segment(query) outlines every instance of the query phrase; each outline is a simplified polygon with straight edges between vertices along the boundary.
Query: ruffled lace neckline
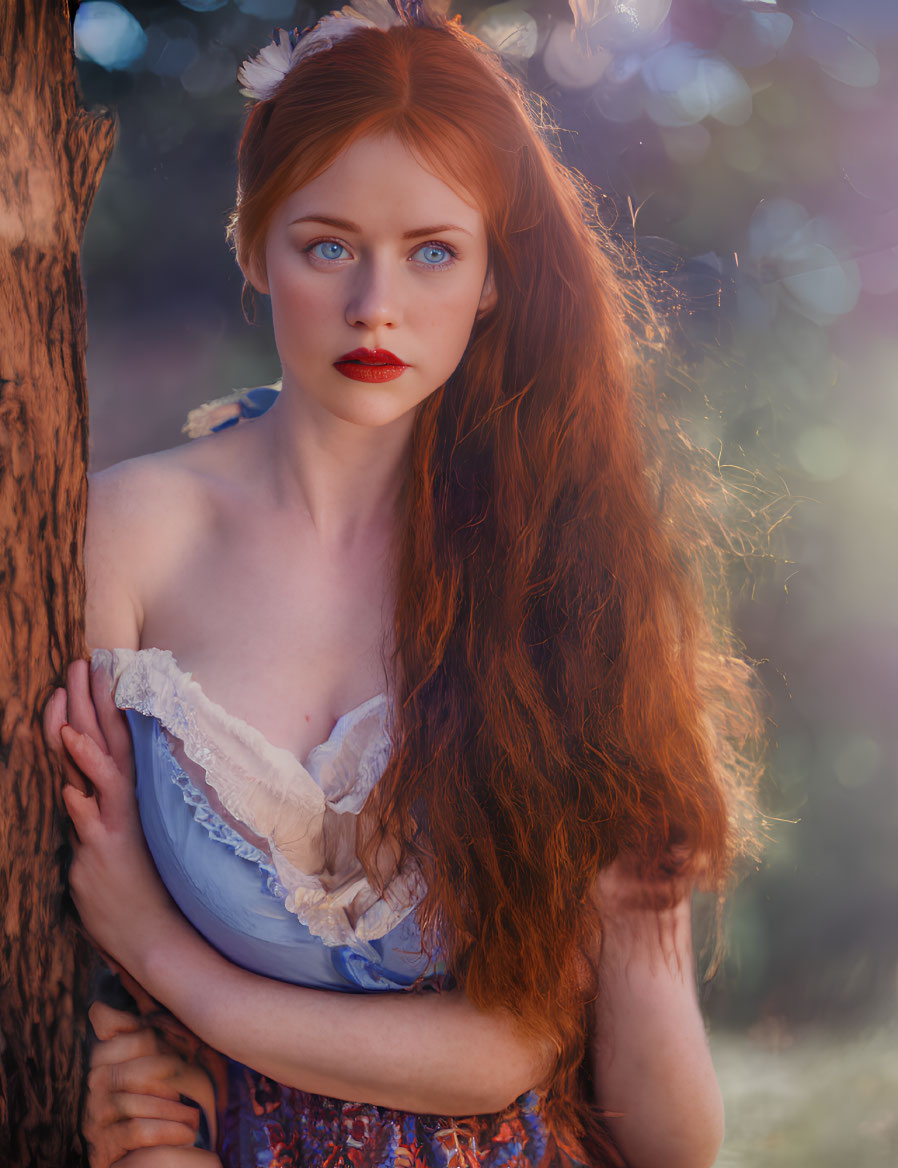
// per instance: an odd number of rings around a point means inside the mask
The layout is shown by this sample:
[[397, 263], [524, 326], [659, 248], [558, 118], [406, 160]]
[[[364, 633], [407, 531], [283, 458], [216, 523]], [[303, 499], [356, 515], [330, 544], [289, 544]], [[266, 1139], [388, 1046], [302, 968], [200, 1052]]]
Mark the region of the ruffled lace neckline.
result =
[[312, 748], [303, 763], [288, 749], [274, 745], [262, 732], [213, 701], [167, 649], [95, 650], [92, 664], [109, 672], [117, 706], [153, 716], [197, 768], [229, 814], [259, 837], [266, 838], [286, 907], [328, 945], [347, 945], [376, 958], [369, 942], [388, 933], [417, 905], [423, 892], [418, 870], [409, 864], [391, 876], [381, 897], [367, 880], [355, 853], [355, 821], [367, 797], [382, 774], [390, 757], [389, 704], [386, 692], [376, 695], [339, 717], [326, 741]]

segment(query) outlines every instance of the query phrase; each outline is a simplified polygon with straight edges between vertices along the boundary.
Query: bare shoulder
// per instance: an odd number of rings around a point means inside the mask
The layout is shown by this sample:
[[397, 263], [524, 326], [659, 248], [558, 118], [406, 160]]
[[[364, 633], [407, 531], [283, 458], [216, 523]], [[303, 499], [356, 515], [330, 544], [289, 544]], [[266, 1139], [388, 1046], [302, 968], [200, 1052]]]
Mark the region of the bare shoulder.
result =
[[155, 517], [161, 517], [167, 503], [186, 490], [191, 495], [196, 493], [196, 471], [188, 447], [170, 449], [129, 459], [90, 475], [88, 496], [89, 522], [107, 535], [134, 522], [140, 524], [141, 534], [146, 535], [146, 525], [152, 526]]
[[110, 551], [133, 552], [148, 539], [152, 542], [165, 531], [171, 536], [172, 527], [190, 523], [192, 513], [201, 502], [201, 480], [192, 449], [180, 447], [126, 460], [89, 476], [88, 505], [89, 538], [102, 549], [108, 546]]
[[192, 541], [208, 510], [208, 474], [203, 471], [209, 457], [199, 456], [192, 444], [126, 460], [89, 476], [85, 563], [87, 581], [86, 634], [89, 647], [138, 648], [146, 603], [176, 563], [181, 550]]

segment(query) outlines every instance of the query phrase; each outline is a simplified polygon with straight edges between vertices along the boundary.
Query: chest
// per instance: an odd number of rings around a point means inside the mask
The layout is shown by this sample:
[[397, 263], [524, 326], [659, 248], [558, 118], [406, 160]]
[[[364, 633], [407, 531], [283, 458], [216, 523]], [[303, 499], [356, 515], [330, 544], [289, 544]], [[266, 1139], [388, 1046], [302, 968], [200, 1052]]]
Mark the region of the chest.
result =
[[314, 746], [326, 741], [339, 717], [387, 688], [394, 602], [391, 573], [383, 543], [371, 538], [339, 551], [324, 551], [303, 527], [278, 517], [256, 518], [254, 522], [212, 526], [175, 553], [143, 599], [144, 618], [140, 645], [170, 649], [183, 669], [190, 671], [212, 700], [262, 732], [272, 742], [303, 760]]

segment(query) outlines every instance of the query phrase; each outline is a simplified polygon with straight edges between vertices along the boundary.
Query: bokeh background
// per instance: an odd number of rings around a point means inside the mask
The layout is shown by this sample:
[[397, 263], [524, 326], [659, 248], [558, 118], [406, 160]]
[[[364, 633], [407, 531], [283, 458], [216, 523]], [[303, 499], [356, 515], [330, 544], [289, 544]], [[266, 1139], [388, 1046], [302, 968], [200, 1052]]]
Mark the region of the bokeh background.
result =
[[[703, 996], [729, 1117], [720, 1166], [896, 1167], [898, 1153], [898, 459], [898, 1], [887, 0], [584, 0], [576, 39], [568, 0], [516, 0], [492, 6], [465, 0], [452, 8], [545, 100], [560, 126], [567, 160], [600, 188], [609, 222], [655, 287], [672, 330], [663, 375], [683, 425], [718, 459], [754, 535], [736, 572], [738, 632], [770, 691], [771, 764], [764, 794], [769, 842], [764, 859], [732, 896], [729, 957]], [[242, 318], [240, 275], [223, 237], [234, 189], [235, 149], [245, 103], [234, 81], [239, 62], [267, 42], [273, 26], [304, 27], [326, 9], [291, 0], [90, 0], [74, 11], [76, 46], [86, 103], [111, 106], [120, 119], [118, 143], [97, 198], [84, 245], [93, 467], [175, 444], [189, 408], [234, 389], [272, 382], [280, 374], [263, 301], [254, 327]]]

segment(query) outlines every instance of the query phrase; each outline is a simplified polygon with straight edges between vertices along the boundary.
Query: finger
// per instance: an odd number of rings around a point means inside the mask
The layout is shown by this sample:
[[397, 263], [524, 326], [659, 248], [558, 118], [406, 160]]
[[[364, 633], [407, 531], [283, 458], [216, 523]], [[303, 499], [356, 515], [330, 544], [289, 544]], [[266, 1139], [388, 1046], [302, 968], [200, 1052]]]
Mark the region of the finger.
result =
[[129, 818], [133, 812], [134, 792], [130, 783], [121, 773], [113, 760], [89, 735], [77, 732], [71, 725], [64, 725], [61, 730], [63, 742], [72, 760], [96, 786], [100, 810], [106, 826], [113, 827], [119, 826]]
[[97, 1039], [101, 1041], [109, 1040], [119, 1033], [132, 1033], [145, 1028], [145, 1024], [139, 1015], [127, 1010], [118, 1010], [101, 1001], [97, 1000], [92, 1003], [88, 1011], [88, 1016]]
[[113, 694], [114, 682], [108, 658], [105, 654], [97, 654], [90, 668], [90, 689], [92, 700], [101, 731], [105, 740], [108, 753], [113, 757], [122, 773], [126, 775], [131, 774], [133, 763], [132, 746], [126, 718], [116, 705]]
[[[164, 1028], [163, 1034], [146, 1026], [146, 1020], [128, 1012], [115, 1010], [100, 1001], [90, 1007], [89, 1016], [93, 1027], [107, 1033], [115, 1029], [119, 1031], [95, 1045], [91, 1059], [91, 1074], [100, 1067], [119, 1068], [114, 1073], [121, 1076], [114, 1081], [119, 1089], [162, 1095], [168, 1097], [183, 1095], [197, 1103], [205, 1113], [210, 1132], [216, 1132], [216, 1090], [210, 1069], [199, 1062], [190, 1061], [200, 1045], [196, 1036], [162, 1011], [153, 1016], [161, 1023], [173, 1023], [175, 1028], [170, 1036]], [[191, 1058], [184, 1058], [180, 1051], [185, 1045], [185, 1040], [189, 1040], [187, 1053]], [[174, 1047], [167, 1040], [168, 1036], [174, 1040]]]
[[51, 750], [62, 752], [62, 743], [59, 733], [61, 727], [67, 720], [67, 697], [66, 690], [61, 687], [54, 690], [44, 708], [42, 719], [43, 732], [46, 743]]
[[124, 1119], [135, 1118], [169, 1119], [198, 1126], [198, 1110], [189, 1103], [184, 1095], [164, 1076], [166, 1069], [155, 1065], [157, 1060], [148, 1059], [91, 1068], [87, 1080], [88, 1093], [85, 1116], [96, 1126], [105, 1127]]
[[187, 1148], [147, 1147], [129, 1153], [121, 1159], [115, 1161], [114, 1168], [221, 1168], [221, 1160], [215, 1152], [197, 1148]]
[[209, 1075], [199, 1065], [186, 1063], [182, 1060], [176, 1060], [170, 1082], [176, 1087], [180, 1095], [198, 1105], [204, 1111], [209, 1130], [215, 1139], [217, 1115], [215, 1088]]
[[197, 1108], [180, 1101], [177, 1093], [170, 1097], [144, 1092], [116, 1091], [105, 1096], [103, 1105], [95, 1108], [97, 1122], [103, 1123], [102, 1115], [107, 1116], [106, 1125], [130, 1119], [147, 1119], [166, 1120], [191, 1127], [195, 1134], [200, 1124], [200, 1113]]
[[79, 790], [71, 784], [65, 784], [61, 790], [61, 795], [72, 825], [77, 841], [81, 844], [89, 842], [92, 832], [100, 822], [99, 808], [95, 798]]
[[[112, 1153], [110, 1160], [119, 1168], [141, 1164], [162, 1166], [178, 1162], [165, 1157], [166, 1151], [170, 1157], [176, 1155], [176, 1147], [191, 1149], [196, 1137], [196, 1130], [191, 1126], [171, 1121], [148, 1118], [135, 1118], [122, 1121], [107, 1129], [109, 1137], [118, 1150]], [[199, 1163], [191, 1159], [183, 1163], [190, 1165]], [[123, 1154], [127, 1153], [122, 1159], [114, 1158]], [[143, 1156], [147, 1159], [137, 1159]]]
[[216, 1091], [211, 1075], [202, 1065], [189, 1061], [167, 1048], [165, 1042], [157, 1037], [157, 1052], [124, 1061], [108, 1062], [98, 1066], [92, 1062], [91, 1074], [97, 1073], [97, 1083], [109, 1090], [155, 1095], [166, 1098], [186, 1097], [201, 1107], [205, 1113], [210, 1130], [215, 1132], [216, 1116]]
[[197, 1074], [198, 1068], [193, 1068], [175, 1055], [167, 1053], [144, 1056], [126, 1061], [92, 1067], [90, 1074], [95, 1076], [92, 1083], [98, 1094], [116, 1094], [121, 1092], [176, 1102], [182, 1095], [200, 1103], [204, 1100], [194, 1099], [194, 1091], [198, 1091], [206, 1097], [201, 1079], [206, 1079], [201, 1071]]
[[66, 676], [66, 687], [68, 698], [68, 722], [78, 732], [89, 736], [102, 751], [106, 752], [106, 742], [99, 725], [90, 690], [88, 662], [82, 658], [69, 663]]
[[45, 742], [49, 750], [63, 770], [66, 781], [80, 790], [85, 790], [86, 786], [84, 778], [72, 762], [64, 747], [60, 730], [67, 720], [67, 697], [66, 690], [60, 687], [54, 691], [44, 708], [42, 719], [42, 726]]
[[73, 762], [67, 751], [63, 750], [60, 757], [65, 784], [70, 786], [84, 794], [92, 794], [92, 789], [86, 777]]
[[67, 785], [80, 792], [87, 795], [93, 794], [93, 789], [91, 783], [74, 762], [68, 752], [64, 748], [58, 757], [63, 773], [64, 785]]
[[179, 1056], [170, 1052], [148, 1054], [123, 1061], [92, 1063], [88, 1080], [90, 1091], [106, 1096], [120, 1092], [141, 1095], [148, 1095], [167, 1100], [176, 1100], [183, 1095], [197, 1104], [210, 1115], [215, 1114], [215, 1091], [208, 1074], [198, 1065], [189, 1063]]
[[156, 1056], [162, 1053], [168, 1053], [155, 1032], [145, 1027], [132, 1032], [118, 1034], [110, 1039], [97, 1043], [91, 1054], [91, 1068], [122, 1062], [148, 1056]]

